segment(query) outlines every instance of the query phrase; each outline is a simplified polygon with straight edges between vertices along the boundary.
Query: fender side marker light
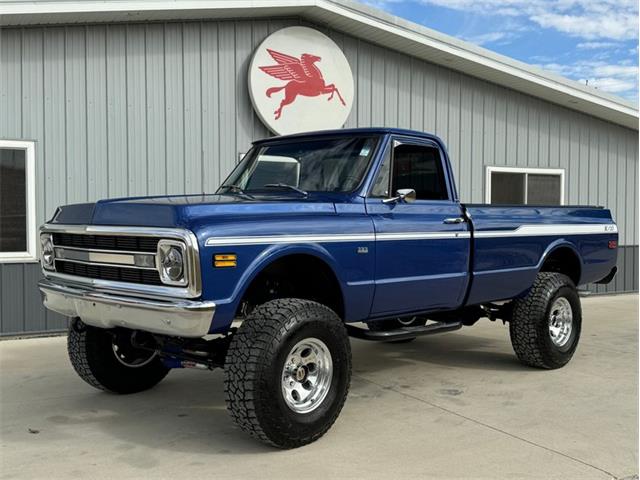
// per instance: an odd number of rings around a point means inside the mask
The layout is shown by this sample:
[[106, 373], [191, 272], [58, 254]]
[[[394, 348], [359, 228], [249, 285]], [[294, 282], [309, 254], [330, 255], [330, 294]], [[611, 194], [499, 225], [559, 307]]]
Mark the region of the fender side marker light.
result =
[[237, 266], [237, 254], [214, 254], [214, 265], [216, 268], [233, 267]]

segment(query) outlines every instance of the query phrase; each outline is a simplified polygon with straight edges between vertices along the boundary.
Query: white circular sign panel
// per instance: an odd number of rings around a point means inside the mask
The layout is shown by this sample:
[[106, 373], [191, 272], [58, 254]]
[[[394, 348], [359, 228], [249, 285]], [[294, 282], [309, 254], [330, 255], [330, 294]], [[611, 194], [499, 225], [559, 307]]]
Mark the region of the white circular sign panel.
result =
[[354, 92], [353, 76], [348, 61], [338, 46], [327, 36], [313, 29], [305, 27], [288, 27], [275, 32], [265, 39], [254, 53], [249, 69], [249, 91], [255, 111], [266, 126], [275, 133], [281, 135], [310, 131], [342, 128], [352, 108]]

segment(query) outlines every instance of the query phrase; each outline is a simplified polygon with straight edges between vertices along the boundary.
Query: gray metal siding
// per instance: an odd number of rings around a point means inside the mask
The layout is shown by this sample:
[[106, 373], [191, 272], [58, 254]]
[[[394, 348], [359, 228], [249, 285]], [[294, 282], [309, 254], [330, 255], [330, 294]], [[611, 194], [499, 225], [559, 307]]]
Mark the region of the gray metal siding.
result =
[[[240, 152], [246, 152], [251, 140], [270, 135], [252, 110], [245, 83], [251, 52], [269, 33], [284, 27], [309, 22], [296, 19], [101, 25], [31, 28], [8, 28], [0, 30], [0, 138], [36, 140], [37, 222], [42, 223], [62, 204], [118, 196], [213, 191], [236, 163]], [[487, 165], [532, 166], [566, 169], [566, 203], [601, 204], [611, 208], [620, 229], [620, 274], [612, 285], [591, 287], [597, 292], [637, 290], [638, 271], [637, 182], [638, 148], [636, 132], [496, 85], [440, 67], [323, 27], [318, 27], [334, 39], [349, 60], [356, 84], [354, 106], [345, 126], [396, 126], [435, 132], [447, 142], [462, 201], [484, 202], [484, 173]], [[65, 320], [42, 310], [35, 292], [37, 264], [0, 265], [0, 332], [38, 331], [61, 327]]]

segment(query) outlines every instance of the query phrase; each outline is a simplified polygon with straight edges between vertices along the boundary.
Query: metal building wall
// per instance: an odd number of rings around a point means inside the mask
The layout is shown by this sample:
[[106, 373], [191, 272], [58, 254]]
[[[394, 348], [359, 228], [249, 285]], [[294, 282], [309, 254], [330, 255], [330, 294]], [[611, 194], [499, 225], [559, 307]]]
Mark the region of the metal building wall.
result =
[[[269, 33], [286, 26], [307, 23], [299, 18], [274, 20], [100, 25], [6, 29], [0, 31], [0, 139], [36, 139], [37, 223], [50, 217], [58, 205], [119, 196], [214, 191], [253, 139], [270, 135], [252, 110], [246, 84], [247, 70], [252, 51]], [[613, 285], [593, 287], [594, 291], [637, 291], [638, 231], [636, 222], [638, 150], [636, 132], [366, 42], [319, 26], [344, 49], [356, 81], [354, 106], [346, 126], [395, 126], [435, 132], [448, 144], [463, 202], [483, 202], [485, 166], [489, 165], [556, 167], [566, 168], [566, 202], [573, 204], [599, 204], [611, 207], [620, 228], [620, 273]], [[38, 263], [0, 265], [0, 334], [63, 329], [66, 320], [43, 310], [35, 285], [39, 277]]]

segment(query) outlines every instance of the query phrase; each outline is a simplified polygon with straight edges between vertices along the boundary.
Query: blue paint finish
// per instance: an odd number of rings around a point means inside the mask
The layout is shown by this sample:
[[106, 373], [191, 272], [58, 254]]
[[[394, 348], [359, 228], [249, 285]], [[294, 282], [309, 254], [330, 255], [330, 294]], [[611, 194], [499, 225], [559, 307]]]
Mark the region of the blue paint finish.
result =
[[[373, 316], [385, 313], [424, 310], [449, 309], [459, 307], [465, 292], [468, 279], [470, 238], [426, 238], [417, 240], [380, 240], [376, 242], [376, 290], [372, 311]], [[373, 220], [377, 235], [430, 232], [450, 234], [467, 232], [467, 224], [448, 225], [443, 223], [443, 219], [460, 217], [462, 213], [459, 203], [447, 201], [417, 201], [411, 204], [384, 204], [378, 199], [367, 199], [367, 210]]]
[[[546, 258], [559, 248], [566, 248], [575, 254], [581, 265], [581, 285], [595, 281], [607, 275], [616, 262], [617, 250], [608, 248], [608, 240], [617, 240], [617, 233], [581, 234], [548, 233], [541, 235], [498, 236], [522, 226], [558, 225], [566, 227], [592, 224], [601, 227], [614, 224], [609, 210], [592, 207], [557, 207], [460, 205], [445, 145], [436, 136], [406, 130], [377, 128], [330, 131], [261, 140], [256, 145], [289, 141], [305, 137], [375, 135], [380, 137], [379, 147], [358, 189], [350, 193], [312, 192], [306, 197], [290, 192], [276, 192], [250, 197], [236, 194], [159, 196], [105, 200], [96, 203], [63, 207], [51, 221], [62, 224], [180, 227], [193, 231], [199, 242], [203, 289], [201, 298], [217, 302], [217, 310], [211, 328], [211, 333], [226, 332], [252, 280], [271, 263], [288, 255], [310, 255], [326, 263], [334, 273], [343, 296], [346, 321], [351, 322], [413, 313], [456, 309], [468, 305], [517, 297], [528, 290]], [[394, 140], [432, 144], [441, 152], [450, 200], [389, 204], [368, 196], [383, 158], [392, 148]], [[289, 238], [288, 242], [266, 241], [262, 244], [206, 245], [206, 240], [258, 236]], [[233, 252], [238, 258], [236, 268], [213, 268], [213, 255]], [[358, 240], [298, 240], [290, 237], [332, 235], [360, 235]], [[389, 235], [413, 234], [437, 234], [434, 238], [389, 239]], [[443, 219], [460, 217], [466, 211], [471, 221], [456, 224], [444, 224]]]
[[[473, 273], [474, 279], [468, 299], [470, 304], [516, 297], [526, 293], [548, 255], [558, 248], [564, 247], [571, 249], [575, 253], [581, 264], [581, 272], [580, 285], [596, 281], [605, 276], [616, 263], [616, 250], [607, 248], [609, 240], [617, 240], [618, 234], [598, 234], [596, 235], [564, 235], [491, 237], [487, 238], [474, 237], [474, 258]], [[613, 224], [610, 211], [602, 208], [584, 207], [508, 207], [479, 205], [470, 205], [466, 208], [473, 221], [475, 235], [487, 232], [503, 232], [514, 231], [522, 225], [595, 225]]]

